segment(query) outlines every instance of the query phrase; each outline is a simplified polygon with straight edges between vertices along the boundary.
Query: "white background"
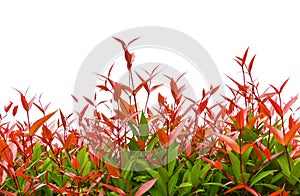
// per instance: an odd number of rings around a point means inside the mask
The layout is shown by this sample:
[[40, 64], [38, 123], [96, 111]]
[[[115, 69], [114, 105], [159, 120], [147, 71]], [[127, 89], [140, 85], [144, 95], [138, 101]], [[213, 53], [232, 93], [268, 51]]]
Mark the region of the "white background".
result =
[[257, 53], [256, 63], [253, 68], [254, 75], [266, 86], [271, 83], [278, 86], [289, 77], [291, 78], [285, 92], [288, 97], [300, 92], [299, 80], [300, 62], [299, 58], [300, 34], [299, 22], [300, 18], [299, 5], [297, 1], [203, 1], [195, 0], [186, 1], [166, 0], [158, 0], [144, 1], [140, 0], [100, 1], [37, 1], [1, 1], [0, 8], [0, 111], [11, 100], [19, 100], [19, 94], [10, 87], [16, 88], [23, 92], [30, 86], [29, 95], [43, 93], [44, 103], [51, 101], [54, 108], [61, 108], [67, 113], [72, 111], [72, 99], [70, 95], [73, 91], [75, 79], [82, 62], [92, 49], [103, 40], [118, 32], [135, 27], [152, 25], [172, 28], [187, 34], [197, 40], [209, 53], [218, 67], [222, 75], [227, 74], [238, 78], [239, 67], [232, 59], [237, 55], [243, 55], [246, 48], [250, 46], [250, 55]]

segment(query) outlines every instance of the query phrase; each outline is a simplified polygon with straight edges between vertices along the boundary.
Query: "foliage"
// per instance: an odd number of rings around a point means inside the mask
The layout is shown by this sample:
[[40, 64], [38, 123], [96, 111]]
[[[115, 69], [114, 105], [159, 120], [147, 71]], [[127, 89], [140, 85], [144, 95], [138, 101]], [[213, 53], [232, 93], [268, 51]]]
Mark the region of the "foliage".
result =
[[[183, 95], [185, 86], [178, 86], [178, 82], [182, 76], [176, 79], [169, 77], [172, 97], [165, 97], [161, 91], [157, 96], [158, 107], [149, 107], [148, 102], [153, 93], [158, 91], [162, 84], [152, 84], [153, 80], [158, 73], [159, 65], [151, 72], [146, 72], [149, 77], [144, 79], [139, 73], [133, 71], [134, 54], [129, 52], [129, 46], [135, 39], [128, 44], [117, 38], [113, 38], [122, 44], [129, 76], [129, 84], [123, 84], [112, 80], [110, 75], [114, 68], [112, 65], [107, 76], [98, 75], [103, 83], [96, 86], [97, 90], [92, 98], [84, 97], [88, 104], [81, 111], [67, 115], [60, 110], [47, 112], [49, 105], [41, 105], [41, 97], [28, 98], [25, 93], [18, 91], [21, 101], [20, 105], [10, 102], [4, 108], [4, 112], [0, 116], [0, 194], [7, 195], [141, 195], [145, 194], [158, 195], [219, 195], [223, 194], [234, 195], [300, 195], [300, 175], [299, 120], [294, 114], [297, 110], [292, 107], [299, 96], [297, 95], [286, 102], [282, 100], [282, 93], [288, 79], [278, 88], [272, 85], [266, 91], [260, 92], [259, 83], [254, 81], [251, 73], [255, 57], [254, 55], [248, 64], [248, 48], [242, 57], [236, 57], [235, 60], [242, 70], [242, 83], [228, 76], [235, 86], [228, 86], [232, 96], [223, 96], [223, 103], [212, 103], [212, 96], [217, 92], [218, 87], [202, 90], [202, 99], [195, 101]], [[146, 92], [146, 101], [142, 108], [138, 100], [141, 91]], [[93, 109], [94, 116], [89, 118], [84, 115], [89, 107]], [[32, 112], [40, 112], [40, 119], [33, 120], [31, 116]], [[140, 83], [135, 86], [133, 74], [138, 76]], [[182, 109], [185, 102], [190, 103], [190, 108]], [[17, 118], [20, 112], [25, 114], [25, 119]], [[103, 111], [106, 107], [112, 111], [110, 115]], [[79, 100], [73, 95], [75, 102]], [[111, 110], [113, 103], [116, 107]]]

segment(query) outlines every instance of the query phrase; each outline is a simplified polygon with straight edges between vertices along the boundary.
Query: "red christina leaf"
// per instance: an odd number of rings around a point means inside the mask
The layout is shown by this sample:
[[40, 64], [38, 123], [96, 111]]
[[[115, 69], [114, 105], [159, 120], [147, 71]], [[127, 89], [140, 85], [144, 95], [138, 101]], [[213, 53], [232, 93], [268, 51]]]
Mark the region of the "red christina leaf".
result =
[[33, 124], [30, 128], [29, 132], [29, 136], [33, 136], [44, 123], [56, 113], [56, 112], [57, 111], [53, 112], [41, 118], [35, 122]]
[[240, 152], [240, 148], [239, 146], [236, 142], [236, 141], [229, 137], [225, 135], [219, 134], [217, 134], [217, 135], [221, 141], [225, 142], [230, 148], [239, 154]]
[[81, 117], [83, 117], [89, 106], [88, 104], [86, 105], [85, 106], [81, 111], [79, 115]]
[[153, 179], [143, 184], [138, 190], [135, 194], [134, 196], [141, 196], [145, 193], [150, 189], [151, 189], [158, 179], [159, 178], [154, 178], [156, 179]]
[[103, 186], [119, 194], [121, 195], [119, 196], [126, 196], [126, 193], [121, 189], [108, 184], [103, 184]]
[[293, 117], [291, 116], [293, 115], [290, 115], [289, 120], [289, 129], [290, 129], [295, 125], [295, 121]]
[[248, 148], [252, 146], [252, 144], [247, 144], [243, 146], [241, 151], [241, 155], [242, 154], [248, 150]]
[[287, 104], [286, 103], [283, 109], [283, 114], [286, 114], [288, 111], [298, 98], [298, 95], [297, 95], [290, 100], [289, 101]]
[[226, 191], [224, 194], [227, 194], [239, 189], [245, 188], [245, 185], [241, 184], [243, 185], [238, 185]]
[[29, 106], [27, 101], [24, 95], [20, 92], [21, 100], [22, 105], [26, 112], [27, 111], [28, 113], [29, 109]]
[[77, 97], [71, 94], [71, 98], [72, 97], [74, 101], [78, 103], [78, 101]]
[[35, 105], [36, 109], [37, 107], [43, 114], [45, 112], [43, 108], [37, 104], [35, 103], [32, 104]]
[[248, 72], [251, 73], [251, 72], [253, 65], [256, 55], [256, 53], [252, 58], [249, 64], [248, 68]]
[[13, 117], [14, 116], [17, 114], [18, 106], [17, 104], [16, 106], [14, 106], [12, 113]]
[[281, 86], [279, 90], [280, 94], [281, 93], [283, 89], [289, 80], [289, 77]]
[[68, 150], [69, 149], [71, 148], [71, 145], [77, 141], [77, 136], [76, 138], [75, 132], [72, 132], [72, 133], [68, 135], [64, 143], [64, 148]]
[[291, 143], [295, 136], [295, 135], [299, 129], [300, 127], [300, 122], [298, 123], [292, 127], [288, 133], [286, 133], [286, 135], [284, 137], [284, 141], [285, 145], [287, 145]]
[[62, 194], [64, 192], [65, 188], [64, 186], [62, 189], [61, 189], [55, 185], [51, 183], [47, 183], [47, 186], [52, 190], [60, 194]]
[[52, 139], [52, 133], [50, 129], [46, 126], [43, 125], [42, 128], [42, 134], [43, 138], [48, 139]]
[[262, 162], [262, 157], [260, 151], [258, 149], [256, 144], [253, 144], [253, 148], [255, 152], [255, 153], [257, 156], [260, 162]]
[[163, 86], [163, 84], [159, 84], [157, 85], [153, 85], [155, 86], [151, 87], [150, 92], [152, 92], [162, 86]]
[[113, 40], [114, 39], [120, 43], [121, 43], [121, 44], [123, 48], [123, 50], [126, 50], [127, 48], [127, 46], [124, 41], [118, 38], [113, 36]]
[[14, 103], [10, 101], [9, 105], [4, 107], [5, 112], [7, 113], [10, 109], [13, 104]]
[[249, 49], [249, 47], [248, 47], [245, 52], [241, 63], [242, 65], [243, 67], [246, 61]]
[[245, 189], [253, 195], [256, 196], [260, 196], [262, 195], [250, 187], [246, 185], [245, 188]]
[[139, 139], [138, 138], [137, 144], [138, 142], [138, 145], [142, 151], [143, 150], [145, 149], [145, 145], [143, 141]]
[[183, 128], [184, 130], [185, 123], [187, 119], [184, 119], [184, 120], [180, 122], [178, 126], [175, 126], [177, 127], [173, 130], [172, 131], [169, 136], [169, 143], [168, 145], [172, 144], [176, 139], [182, 132]]
[[173, 78], [171, 78], [170, 83], [171, 92], [174, 99], [175, 101], [177, 99], [178, 93], [178, 87], [176, 83]]
[[100, 90], [109, 91], [108, 87], [107, 87], [103, 85], [98, 85], [95, 87], [102, 89]]
[[268, 148], [265, 146], [260, 142], [258, 142], [258, 145], [259, 147], [262, 151], [268, 160], [271, 160], [271, 157], [272, 155]]
[[105, 163], [105, 164], [110, 175], [114, 178], [120, 178], [120, 174], [117, 168], [113, 166], [108, 163]]
[[208, 98], [206, 99], [200, 103], [198, 107], [198, 112], [199, 110], [198, 114], [201, 114], [206, 107], [208, 102]]
[[284, 140], [283, 133], [275, 127], [274, 127], [270, 125], [266, 124], [266, 127], [270, 128], [269, 129], [273, 134], [275, 138], [279, 143], [283, 145], [285, 144]]
[[285, 184], [281, 189], [274, 192], [269, 195], [270, 196], [276, 196], [281, 195], [284, 190]]
[[269, 110], [263, 103], [260, 102], [258, 103], [260, 111], [261, 112], [266, 116], [270, 118], [271, 118], [271, 114]]
[[166, 98], [164, 97], [159, 93], [158, 94], [158, 102], [160, 105], [164, 105], [166, 101]]
[[268, 98], [268, 99], [276, 111], [281, 118], [283, 116], [283, 112], [280, 106], [273, 100], [269, 97]]
[[17, 196], [17, 194], [7, 191], [3, 190], [0, 190], [0, 194], [1, 193], [7, 196]]
[[236, 117], [236, 123], [239, 129], [242, 129], [244, 126], [244, 110], [241, 109], [237, 114]]
[[72, 160], [72, 165], [75, 170], [78, 170], [79, 166], [79, 162], [77, 158], [78, 157], [74, 157]]
[[62, 122], [62, 126], [63, 124], [64, 129], [66, 129], [66, 122], [65, 117], [62, 112], [63, 111], [59, 110], [60, 111], [60, 115]]
[[215, 162], [203, 156], [202, 155], [202, 159], [207, 162], [211, 164], [213, 166], [219, 169], [220, 170], [222, 170], [222, 165], [219, 161], [215, 161]]
[[157, 133], [159, 138], [159, 142], [160, 142], [162, 146], [167, 146], [169, 142], [169, 137], [166, 132], [160, 129], [157, 131]]
[[13, 155], [11, 150], [8, 144], [1, 138], [0, 139], [0, 157], [5, 161], [11, 166], [13, 166]]
[[94, 106], [94, 104], [92, 100], [84, 96], [83, 97], [90, 105]]
[[237, 82], [229, 76], [227, 74], [226, 76], [238, 86], [239, 90], [244, 91], [242, 92], [247, 92], [248, 88], [247, 86], [241, 85], [241, 84]]

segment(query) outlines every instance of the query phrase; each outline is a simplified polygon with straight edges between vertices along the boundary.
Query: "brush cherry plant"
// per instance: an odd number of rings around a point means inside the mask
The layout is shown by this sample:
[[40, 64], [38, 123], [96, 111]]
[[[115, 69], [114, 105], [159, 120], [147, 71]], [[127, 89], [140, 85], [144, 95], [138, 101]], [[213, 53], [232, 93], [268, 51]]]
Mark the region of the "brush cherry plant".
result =
[[[294, 107], [298, 95], [286, 101], [282, 100], [282, 93], [288, 79], [279, 88], [272, 85], [267, 90], [260, 92], [259, 83], [254, 80], [251, 73], [255, 56], [248, 60], [248, 48], [242, 57], [236, 57], [235, 60], [242, 71], [241, 83], [228, 76], [234, 86], [228, 86], [231, 96], [223, 96], [223, 102], [214, 104], [211, 100], [219, 87], [202, 90], [202, 98], [197, 101], [183, 95], [184, 86], [178, 86], [178, 82], [182, 76], [176, 79], [169, 76], [171, 97], [164, 96], [164, 91], [157, 94], [157, 107], [148, 107], [148, 102], [154, 91], [159, 91], [161, 84], [153, 84], [153, 80], [158, 73], [158, 67], [151, 72], [145, 70], [149, 77], [144, 79], [139, 73], [132, 71], [134, 56], [129, 50], [129, 46], [135, 39], [127, 44], [118, 38], [114, 38], [123, 46], [129, 77], [129, 84], [124, 84], [111, 80], [110, 73], [118, 67], [112, 66], [107, 76], [97, 75], [104, 82], [96, 86], [96, 91], [93, 98], [84, 97], [87, 105], [80, 111], [66, 115], [60, 110], [48, 112], [49, 105], [43, 105], [40, 97], [29, 98], [26, 93], [19, 92], [21, 103], [8, 102], [0, 116], [0, 194], [12, 196], [17, 195], [162, 195], [259, 195], [300, 195], [300, 153], [299, 138], [300, 120], [293, 114], [299, 109]], [[138, 95], [143, 91], [147, 93], [145, 105], [141, 106]], [[89, 107], [93, 110], [93, 118], [84, 115]], [[40, 119], [32, 119], [32, 112], [40, 113]], [[133, 80], [133, 73], [140, 79], [138, 86]], [[105, 113], [103, 107], [111, 109], [111, 105], [115, 106], [110, 113]], [[190, 108], [182, 109], [185, 102], [190, 103]], [[77, 98], [72, 95], [74, 100], [78, 102]]]

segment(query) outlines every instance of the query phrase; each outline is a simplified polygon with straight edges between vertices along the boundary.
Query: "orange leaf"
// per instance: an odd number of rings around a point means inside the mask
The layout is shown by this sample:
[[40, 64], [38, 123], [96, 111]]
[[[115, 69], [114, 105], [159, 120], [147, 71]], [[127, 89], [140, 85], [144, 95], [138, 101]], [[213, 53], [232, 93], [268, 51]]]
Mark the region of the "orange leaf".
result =
[[230, 189], [223, 194], [227, 194], [236, 190], [240, 189], [245, 188], [245, 185], [240, 185], [236, 186]]
[[299, 123], [295, 125], [290, 129], [290, 130], [284, 137], [284, 143], [287, 145], [291, 143], [294, 138], [294, 137], [296, 133], [299, 129], [300, 127], [300, 123]]
[[260, 102], [258, 103], [260, 111], [265, 115], [270, 118], [271, 116], [269, 109], [263, 104]]
[[216, 135], [218, 136], [220, 140], [224, 141], [231, 149], [240, 154], [240, 148], [238, 144], [237, 145], [236, 141], [229, 137], [225, 135], [220, 134]]
[[52, 138], [52, 133], [50, 129], [46, 126], [43, 125], [42, 128], [42, 134], [43, 138], [50, 139]]
[[120, 178], [120, 174], [117, 168], [107, 163], [105, 163], [106, 166], [110, 175], [115, 178]]
[[77, 158], [78, 157], [74, 157], [72, 160], [72, 165], [75, 170], [78, 170], [79, 166], [79, 162]]
[[57, 111], [53, 112], [45, 116], [38, 120], [34, 123], [33, 124], [30, 128], [29, 132], [29, 136], [33, 136], [44, 123], [56, 113], [56, 112]]
[[275, 138], [279, 143], [283, 145], [285, 144], [284, 140], [283, 133], [280, 131], [275, 127], [271, 126], [267, 124], [266, 123], [266, 127], [268, 127], [273, 134]]
[[64, 144], [64, 148], [67, 149], [69, 149], [74, 142], [75, 142], [77, 138], [74, 132], [70, 133], [72, 134], [69, 134]]
[[156, 179], [153, 179], [143, 184], [138, 190], [135, 194], [134, 196], [141, 196], [145, 193], [150, 189], [151, 189], [154, 184], [155, 184], [158, 179], [159, 178], [154, 178]]
[[169, 142], [169, 138], [167, 134], [163, 130], [159, 129], [157, 132], [159, 138], [159, 142], [160, 142], [162, 146], [167, 146]]
[[244, 111], [242, 110], [240, 110], [236, 116], [236, 123], [239, 129], [242, 129], [244, 126]]

